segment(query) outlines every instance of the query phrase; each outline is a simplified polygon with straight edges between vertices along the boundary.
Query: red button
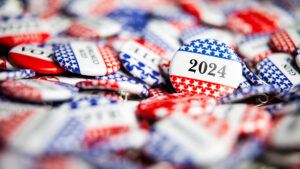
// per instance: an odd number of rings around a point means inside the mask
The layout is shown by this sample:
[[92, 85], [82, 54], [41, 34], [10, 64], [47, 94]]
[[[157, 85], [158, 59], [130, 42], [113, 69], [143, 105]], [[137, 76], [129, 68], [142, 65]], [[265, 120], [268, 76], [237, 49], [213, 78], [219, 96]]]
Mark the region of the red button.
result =
[[50, 46], [49, 48], [44, 47], [40, 47], [36, 45], [19, 45], [11, 50], [9, 53], [9, 59], [17, 66], [21, 68], [30, 69], [34, 70], [36, 73], [45, 74], [59, 74], [65, 71], [60, 67], [52, 60], [53, 52]]

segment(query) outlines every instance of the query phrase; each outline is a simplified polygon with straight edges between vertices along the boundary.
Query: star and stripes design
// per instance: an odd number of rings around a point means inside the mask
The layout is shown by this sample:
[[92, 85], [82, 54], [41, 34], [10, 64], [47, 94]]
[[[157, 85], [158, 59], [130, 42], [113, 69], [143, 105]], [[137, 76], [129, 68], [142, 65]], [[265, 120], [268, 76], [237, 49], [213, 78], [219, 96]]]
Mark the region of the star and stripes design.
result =
[[[195, 79], [176, 75], [170, 73], [170, 79], [174, 88], [179, 92], [187, 93], [202, 94], [210, 97], [217, 98], [228, 94], [234, 91], [237, 88], [228, 86], [218, 83], [211, 82], [207, 80], [201, 79]], [[178, 52], [186, 52], [193, 53], [197, 54], [204, 55], [208, 57], [214, 57], [228, 60], [240, 63], [241, 61], [240, 59], [234, 51], [224, 43], [211, 39], [207, 39], [203, 40], [197, 39], [199, 40], [194, 40], [189, 42], [185, 44], [180, 48]]]
[[220, 84], [214, 83], [207, 81], [194, 79], [180, 76], [170, 75], [170, 78], [174, 87], [175, 88], [181, 93], [186, 93], [203, 94], [205, 95], [216, 99], [224, 95], [226, 95], [233, 92], [235, 89], [235, 88], [227, 86]]
[[72, 48], [70, 43], [66, 43], [68, 44], [63, 44], [55, 45], [54, 48], [54, 58], [58, 64], [66, 70], [71, 71], [69, 72], [80, 74], [80, 69], [79, 64], [75, 56], [75, 54]]
[[286, 90], [290, 89], [293, 85], [292, 83], [283, 73], [270, 59], [267, 58], [265, 59], [257, 65], [258, 74], [262, 79], [264, 81], [269, 84], [271, 84], [275, 86], [275, 87], [279, 87], [282, 89], [286, 89]]
[[161, 86], [165, 84], [165, 80], [164, 79], [159, 71], [160, 70], [153, 70], [151, 67], [140, 61], [136, 58], [125, 53], [121, 53], [120, 56], [121, 63], [122, 63], [124, 67], [130, 74], [144, 82], [149, 85], [154, 87], [155, 86]]
[[240, 58], [238, 56], [234, 51], [234, 50], [227, 46], [226, 44], [216, 40], [212, 39], [207, 39], [203, 40], [197, 39], [199, 40], [194, 40], [183, 45], [179, 50], [179, 51], [190, 52], [192, 53], [205, 55], [207, 56], [220, 58], [238, 62], [241, 62]]

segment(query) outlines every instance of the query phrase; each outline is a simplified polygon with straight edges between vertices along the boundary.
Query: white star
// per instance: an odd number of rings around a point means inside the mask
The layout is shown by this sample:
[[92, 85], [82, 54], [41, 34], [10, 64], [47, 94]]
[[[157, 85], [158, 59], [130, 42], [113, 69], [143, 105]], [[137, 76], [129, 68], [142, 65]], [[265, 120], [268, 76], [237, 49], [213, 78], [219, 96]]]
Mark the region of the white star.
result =
[[216, 90], [216, 85], [211, 85], [211, 87], [209, 87], [213, 90]]
[[199, 82], [195, 81], [194, 80], [193, 86], [198, 86], [199, 84]]
[[209, 49], [207, 49], [207, 53], [210, 54], [212, 51]]
[[288, 85], [289, 83], [290, 82], [286, 80], [285, 79], [283, 83]]
[[181, 78], [178, 77], [175, 81], [177, 82], [175, 83], [181, 83]]
[[184, 90], [185, 89], [184, 85], [180, 85], [179, 87], [180, 91]]
[[202, 85], [202, 88], [207, 88], [208, 84], [207, 86], [207, 83], [202, 83], [201, 87]]
[[190, 84], [190, 80], [186, 79], [184, 83], [187, 85], [189, 85]]
[[194, 49], [194, 47], [193, 46], [189, 46], [188, 49], [189, 51], [193, 51]]
[[211, 49], [216, 49], [217, 47], [214, 43], [212, 46], [211, 44]]
[[210, 91], [209, 90], [205, 90], [204, 94], [208, 96], [209, 94], [210, 96]]
[[203, 46], [203, 48], [208, 48], [209, 45], [206, 43], [204, 43]]
[[74, 64], [70, 66], [74, 69], [79, 67], [78, 66]]
[[202, 91], [201, 88], [197, 88], [196, 92], [199, 94], [203, 92]]
[[198, 47], [199, 45], [200, 47], [200, 42], [198, 41], [197, 40], [194, 44], [194, 46]]
[[198, 53], [202, 53], [203, 50], [200, 48], [198, 48], [197, 51]]
[[224, 51], [225, 49], [224, 45], [223, 47], [222, 45], [220, 48], [220, 51]]
[[278, 83], [280, 83], [282, 81], [279, 79], [274, 80]]
[[220, 55], [220, 52], [219, 51], [215, 51], [215, 55], [218, 56]]
[[187, 90], [190, 92], [194, 91], [193, 90], [193, 89], [190, 85]]

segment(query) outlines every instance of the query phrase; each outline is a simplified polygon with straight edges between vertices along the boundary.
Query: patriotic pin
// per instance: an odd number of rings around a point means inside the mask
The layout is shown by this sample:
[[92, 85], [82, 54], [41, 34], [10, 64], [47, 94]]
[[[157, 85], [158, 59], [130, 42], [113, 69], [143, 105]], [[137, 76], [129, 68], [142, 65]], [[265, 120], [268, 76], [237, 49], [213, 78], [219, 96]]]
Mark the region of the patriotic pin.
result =
[[54, 58], [58, 64], [66, 70], [73, 73], [89, 76], [101, 76], [111, 74], [120, 69], [120, 63], [118, 59], [117, 54], [114, 50], [109, 47], [105, 46], [99, 46], [94, 43], [90, 42], [71, 42], [73, 43], [62, 44], [55, 46], [54, 51]]
[[120, 59], [123, 65], [127, 71], [135, 77], [139, 79], [147, 84], [151, 86], [159, 86], [164, 85], [165, 81], [159, 70], [159, 63], [161, 59], [161, 57], [157, 54], [153, 52], [148, 48], [147, 48], [136, 41], [127, 41], [123, 46], [121, 50]]
[[203, 94], [214, 98], [218, 98], [229, 93], [230, 93], [236, 89], [242, 81], [242, 67], [241, 62], [236, 53], [229, 47], [227, 45], [216, 40], [208, 39], [203, 40], [194, 40], [187, 43], [182, 46], [177, 52], [171, 62], [170, 69], [170, 79], [173, 86], [177, 92]]
[[281, 89], [285, 89], [288, 90], [300, 83], [300, 74], [297, 67], [294, 63], [294, 61], [291, 55], [283, 53], [277, 53], [271, 55], [267, 58], [265, 59], [257, 65], [258, 74], [266, 83], [271, 84], [272, 84], [281, 88]]

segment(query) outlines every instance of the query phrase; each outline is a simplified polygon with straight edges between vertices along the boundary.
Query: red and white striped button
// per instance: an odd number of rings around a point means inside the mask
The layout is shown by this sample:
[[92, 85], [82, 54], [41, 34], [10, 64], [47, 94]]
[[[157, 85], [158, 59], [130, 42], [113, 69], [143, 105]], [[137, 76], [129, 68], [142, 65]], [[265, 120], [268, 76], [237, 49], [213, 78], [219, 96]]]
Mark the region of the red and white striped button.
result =
[[44, 46], [44, 47], [36, 45], [21, 45], [14, 47], [9, 53], [9, 59], [17, 66], [21, 68], [27, 69], [31, 69], [40, 74], [59, 74], [65, 71], [65, 70], [58, 65], [53, 59], [53, 53], [52, 46]]
[[51, 34], [48, 27], [47, 23], [41, 20], [33, 18], [25, 17], [21, 18], [10, 18], [9, 20], [3, 21], [0, 22], [1, 27], [0, 36], [0, 44], [1, 44], [7, 47], [12, 47], [16, 46], [20, 44], [37, 43], [43, 43], [48, 39]]
[[275, 49], [276, 51], [290, 53], [294, 53], [297, 49], [297, 48], [300, 44], [300, 36], [299, 29], [295, 28], [285, 28], [287, 29], [283, 29], [273, 34], [270, 41], [271, 47]]
[[177, 52], [174, 56], [170, 66], [170, 79], [173, 86], [177, 92], [187, 93], [202, 94], [209, 96], [209, 97], [218, 98], [234, 91], [242, 81], [242, 67], [240, 59], [234, 51], [229, 47], [227, 45], [216, 40], [208, 39], [203, 40], [194, 40], [187, 43], [182, 46]]

